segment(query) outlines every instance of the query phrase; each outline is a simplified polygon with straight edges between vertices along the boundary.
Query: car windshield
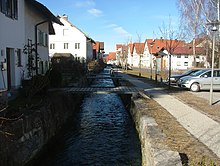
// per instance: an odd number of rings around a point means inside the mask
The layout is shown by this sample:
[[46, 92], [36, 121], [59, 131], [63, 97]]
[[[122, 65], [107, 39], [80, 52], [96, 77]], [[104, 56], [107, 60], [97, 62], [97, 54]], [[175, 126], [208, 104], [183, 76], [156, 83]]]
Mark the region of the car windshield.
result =
[[191, 70], [189, 70], [185, 72], [180, 75], [188, 75], [193, 73], [197, 71]]
[[196, 72], [190, 75], [194, 76], [198, 76], [205, 72], [206, 71], [208, 70], [200, 70]]

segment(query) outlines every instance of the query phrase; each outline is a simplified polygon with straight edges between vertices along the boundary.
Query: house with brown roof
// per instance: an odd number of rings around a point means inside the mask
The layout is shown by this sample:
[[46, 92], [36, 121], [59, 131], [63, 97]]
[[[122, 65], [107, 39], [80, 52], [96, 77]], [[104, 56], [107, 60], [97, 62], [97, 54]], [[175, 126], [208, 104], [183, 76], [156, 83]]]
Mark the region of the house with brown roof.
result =
[[[177, 40], [157, 39], [147, 39], [146, 42], [147, 45], [151, 55], [153, 55], [153, 59], [157, 60], [153, 63], [158, 65], [157, 66], [160, 71], [161, 64], [162, 64], [164, 69], [168, 69], [169, 67], [169, 58], [168, 53], [171, 57], [171, 69], [174, 70], [186, 70], [193, 67], [193, 62], [194, 60], [192, 47], [187, 43], [185, 41]], [[196, 61], [197, 67], [208, 67], [209, 65], [206, 56], [205, 51], [203, 47], [196, 47]], [[163, 54], [160, 53], [163, 52]]]

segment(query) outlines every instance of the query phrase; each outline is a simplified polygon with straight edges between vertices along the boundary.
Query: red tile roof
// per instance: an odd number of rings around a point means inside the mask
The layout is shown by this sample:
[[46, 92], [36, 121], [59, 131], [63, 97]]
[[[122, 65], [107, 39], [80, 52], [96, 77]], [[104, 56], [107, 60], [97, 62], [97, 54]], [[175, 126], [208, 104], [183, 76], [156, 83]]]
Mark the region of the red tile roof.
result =
[[143, 54], [144, 53], [144, 49], [145, 43], [134, 43], [134, 47], [136, 51], [137, 54]]
[[109, 54], [106, 58], [106, 61], [112, 60], [116, 60], [116, 52], [109, 52]]
[[169, 52], [168, 48], [169, 50], [170, 46], [173, 47], [177, 47], [186, 45], [185, 41], [178, 40], [174, 40], [160, 39], [146, 39], [145, 43], [147, 43], [149, 51], [151, 52], [149, 53], [155, 54], [161, 50], [162, 48], [163, 50], [163, 48], [168, 50]]
[[[178, 47], [174, 50], [173, 54], [176, 55], [193, 55], [193, 51], [192, 47], [188, 47], [186, 46], [184, 47]], [[202, 47], [196, 47], [196, 55], [205, 55], [205, 49]]]

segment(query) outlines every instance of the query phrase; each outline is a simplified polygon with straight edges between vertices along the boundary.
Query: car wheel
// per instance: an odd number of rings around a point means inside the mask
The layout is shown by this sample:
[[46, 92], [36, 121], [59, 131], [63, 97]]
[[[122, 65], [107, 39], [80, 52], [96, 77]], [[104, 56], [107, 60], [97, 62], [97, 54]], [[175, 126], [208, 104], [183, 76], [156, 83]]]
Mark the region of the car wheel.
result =
[[198, 92], [200, 89], [200, 87], [198, 83], [193, 83], [190, 88], [190, 90], [194, 92]]

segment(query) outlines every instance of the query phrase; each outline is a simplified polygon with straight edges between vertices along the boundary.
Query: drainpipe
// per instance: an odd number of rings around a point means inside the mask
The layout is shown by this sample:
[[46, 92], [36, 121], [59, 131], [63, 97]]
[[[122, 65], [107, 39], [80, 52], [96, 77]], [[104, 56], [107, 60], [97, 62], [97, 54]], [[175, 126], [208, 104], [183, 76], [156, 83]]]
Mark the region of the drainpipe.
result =
[[38, 35], [37, 32], [37, 28], [38, 26], [47, 22], [49, 21], [47, 20], [40, 22], [35, 25], [35, 61], [36, 65], [35, 63], [36, 67], [35, 65], [36, 69], [36, 75], [38, 75], [38, 46], [37, 39]]

